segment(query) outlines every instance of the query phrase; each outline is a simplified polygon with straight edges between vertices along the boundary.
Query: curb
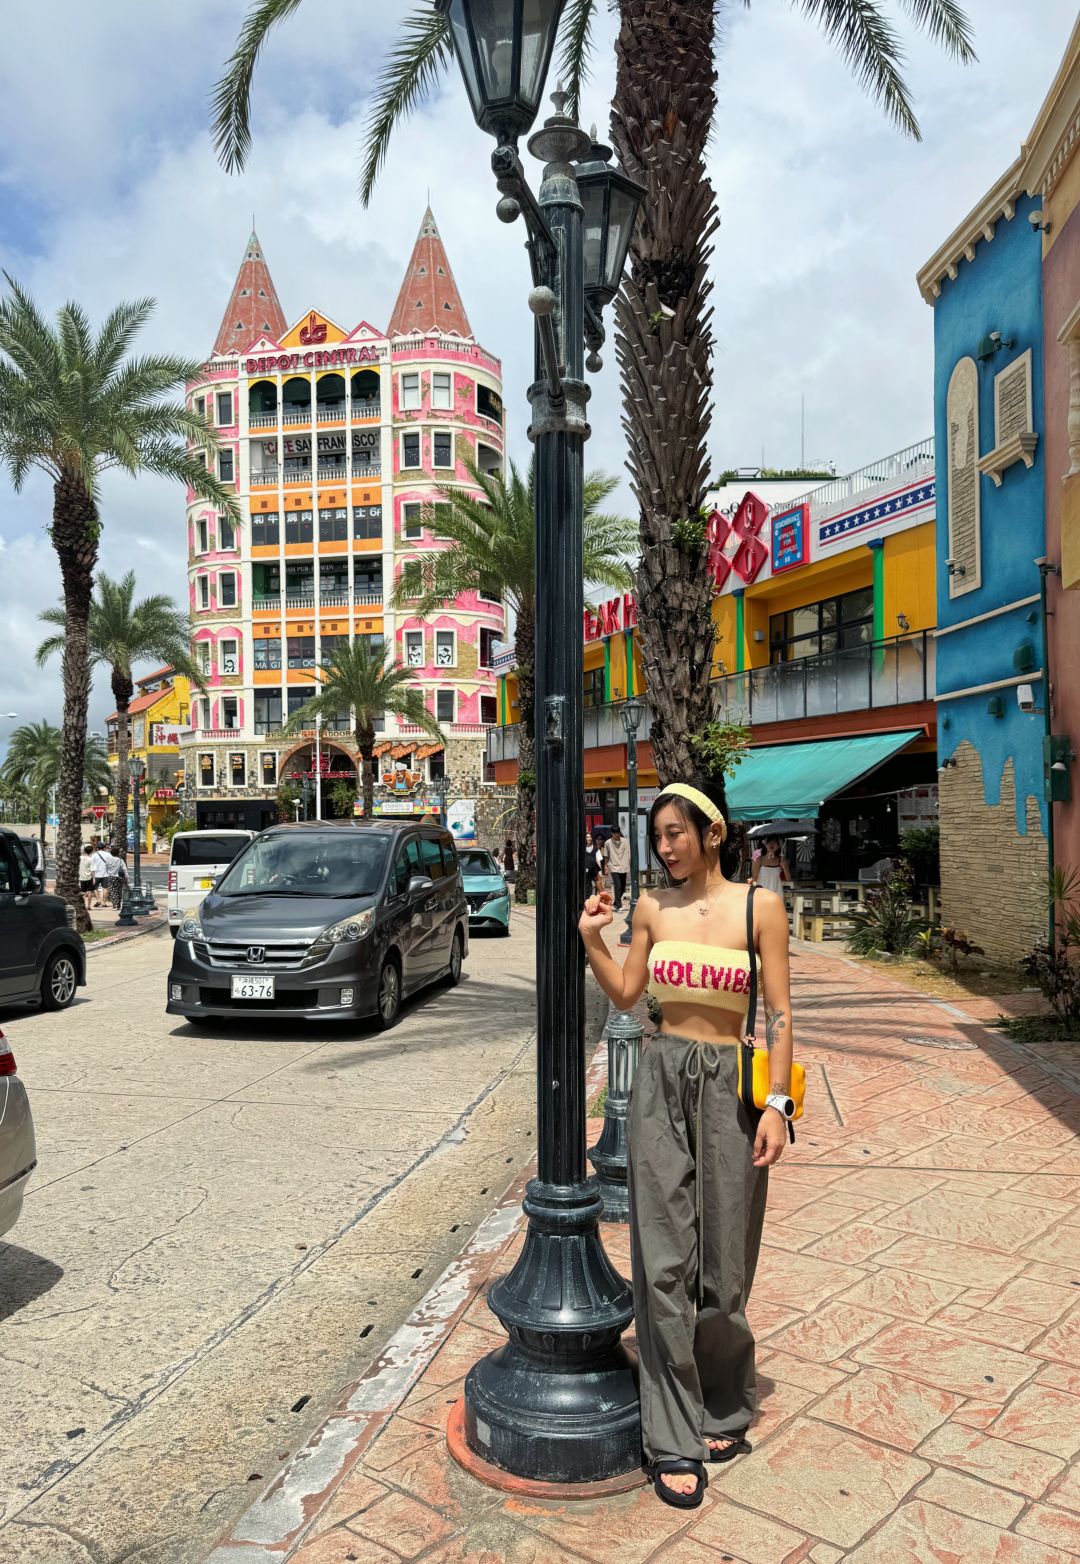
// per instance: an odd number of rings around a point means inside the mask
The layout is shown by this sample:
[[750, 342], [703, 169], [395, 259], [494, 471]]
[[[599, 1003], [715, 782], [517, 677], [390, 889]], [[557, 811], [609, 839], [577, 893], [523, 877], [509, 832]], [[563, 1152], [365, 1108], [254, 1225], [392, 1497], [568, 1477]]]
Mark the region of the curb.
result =
[[[500, 1253], [524, 1221], [521, 1203], [526, 1182], [535, 1174], [534, 1161], [515, 1177], [498, 1204], [392, 1337], [366, 1371], [344, 1390], [336, 1406], [204, 1560], [204, 1564], [285, 1564], [341, 1483], [358, 1464], [371, 1444], [379, 1437], [481, 1289]], [[607, 1078], [606, 1044], [601, 1041], [586, 1072], [586, 1101]]]
[[84, 946], [87, 957], [103, 949], [107, 949], [147, 934], [156, 932], [168, 926], [166, 917], [161, 917], [132, 931], [111, 935], [101, 941], [94, 941]]

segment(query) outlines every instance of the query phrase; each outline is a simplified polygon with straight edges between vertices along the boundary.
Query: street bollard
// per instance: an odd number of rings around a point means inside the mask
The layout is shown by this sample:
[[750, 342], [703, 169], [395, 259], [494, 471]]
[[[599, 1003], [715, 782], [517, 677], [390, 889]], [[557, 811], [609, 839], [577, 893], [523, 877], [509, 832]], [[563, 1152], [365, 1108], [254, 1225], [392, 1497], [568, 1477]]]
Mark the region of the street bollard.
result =
[[602, 1198], [604, 1219], [613, 1222], [627, 1222], [629, 1218], [627, 1174], [627, 1119], [630, 1093], [639, 1060], [644, 1026], [631, 1012], [612, 1012], [607, 1025], [608, 1060], [608, 1084], [604, 1110], [604, 1124], [598, 1142], [587, 1154], [595, 1169]]
[[121, 906], [116, 926], [134, 926], [135, 921], [130, 888], [128, 881], [123, 881]]

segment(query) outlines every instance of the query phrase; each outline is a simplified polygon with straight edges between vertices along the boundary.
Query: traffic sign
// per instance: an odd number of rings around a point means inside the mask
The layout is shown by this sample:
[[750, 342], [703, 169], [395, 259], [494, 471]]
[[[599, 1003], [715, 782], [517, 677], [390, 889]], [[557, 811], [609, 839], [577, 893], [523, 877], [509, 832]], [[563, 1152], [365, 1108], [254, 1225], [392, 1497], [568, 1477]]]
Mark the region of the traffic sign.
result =
[[93, 807], [92, 812], [95, 818], [100, 822], [105, 817], [107, 810], [105, 806], [97, 805]]

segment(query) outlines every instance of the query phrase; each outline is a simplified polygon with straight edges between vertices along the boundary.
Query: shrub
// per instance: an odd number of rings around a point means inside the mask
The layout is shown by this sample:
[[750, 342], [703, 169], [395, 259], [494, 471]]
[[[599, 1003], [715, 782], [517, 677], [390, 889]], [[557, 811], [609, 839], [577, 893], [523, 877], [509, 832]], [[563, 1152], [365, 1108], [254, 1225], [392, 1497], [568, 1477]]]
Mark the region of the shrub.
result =
[[1054, 868], [1049, 881], [1050, 902], [1055, 911], [1055, 942], [1040, 939], [1021, 963], [1022, 969], [1037, 985], [1061, 1023], [1080, 1023], [1080, 967], [1075, 954], [1080, 948], [1080, 873], [1074, 868]]
[[937, 823], [924, 827], [911, 829], [901, 833], [899, 840], [900, 854], [910, 865], [917, 885], [940, 885], [940, 829]]
[[167, 842], [171, 843], [174, 836], [181, 831], [193, 831], [197, 829], [197, 824], [194, 819], [186, 818], [178, 818], [168, 822], [163, 828], [160, 834]]
[[690, 738], [689, 747], [697, 764], [708, 778], [719, 781], [732, 774], [745, 757], [748, 750], [750, 739], [750, 727], [736, 723], [710, 722]]
[[847, 941], [848, 949], [857, 954], [868, 955], [880, 954], [905, 955], [913, 953], [917, 949], [926, 924], [914, 911], [912, 905], [913, 882], [909, 865], [894, 859], [892, 866], [885, 874], [878, 889], [868, 894], [865, 908], [851, 915], [851, 921], [855, 925]]

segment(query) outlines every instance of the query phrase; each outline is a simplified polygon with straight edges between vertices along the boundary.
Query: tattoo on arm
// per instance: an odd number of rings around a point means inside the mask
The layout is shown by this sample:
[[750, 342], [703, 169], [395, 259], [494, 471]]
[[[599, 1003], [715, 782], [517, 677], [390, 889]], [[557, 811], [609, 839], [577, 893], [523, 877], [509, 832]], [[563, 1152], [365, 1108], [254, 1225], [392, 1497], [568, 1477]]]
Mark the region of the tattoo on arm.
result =
[[774, 1043], [779, 1040], [782, 1033], [786, 1028], [785, 1013], [782, 1009], [771, 1009], [766, 1005], [765, 1009], [766, 1019], [766, 1046], [771, 1049]]

